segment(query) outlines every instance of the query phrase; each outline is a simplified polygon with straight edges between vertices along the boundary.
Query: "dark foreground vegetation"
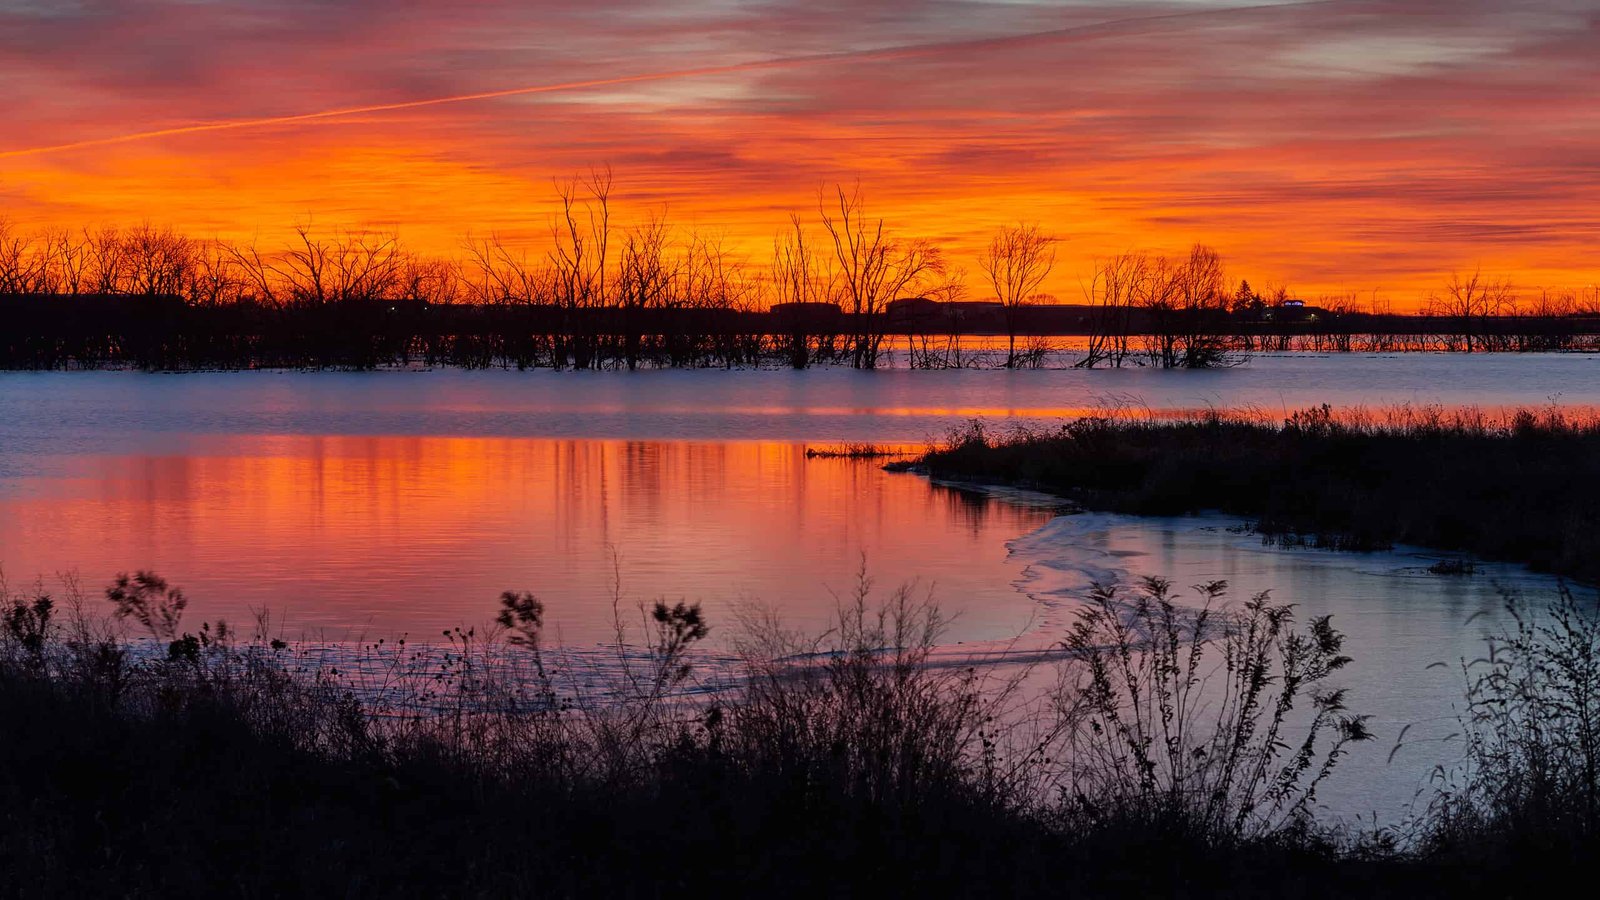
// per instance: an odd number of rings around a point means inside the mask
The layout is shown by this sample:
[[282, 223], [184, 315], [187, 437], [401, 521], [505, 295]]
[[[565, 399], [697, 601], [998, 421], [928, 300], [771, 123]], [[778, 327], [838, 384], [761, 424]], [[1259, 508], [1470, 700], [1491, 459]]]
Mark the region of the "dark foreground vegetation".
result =
[[1428, 408], [1338, 414], [1326, 406], [1296, 412], [1278, 423], [1256, 416], [1217, 414], [1177, 422], [1114, 416], [1081, 419], [1055, 431], [995, 436], [976, 425], [914, 463], [936, 477], [1025, 484], [1068, 496], [1091, 508], [1148, 515], [1178, 515], [1211, 509], [1250, 518], [1260, 533], [1276, 541], [1352, 550], [1377, 550], [1404, 543], [1519, 563], [1586, 582], [1600, 581], [1600, 421], [1572, 418], [1557, 408], [1492, 417], [1475, 411], [1453, 412]]
[[544, 608], [534, 596], [507, 592], [492, 629], [450, 631], [427, 667], [407, 667], [407, 648], [367, 645], [355, 661], [327, 662], [265, 633], [241, 638], [221, 624], [185, 632], [183, 594], [149, 572], [120, 577], [105, 591], [107, 618], [75, 590], [58, 600], [38, 589], [5, 595], [0, 648], [0, 887], [9, 896], [1151, 896], [1534, 895], [1576, 871], [1596, 849], [1596, 729], [1600, 727], [1600, 618], [1570, 595], [1504, 639], [1492, 665], [1469, 667], [1468, 763], [1407, 833], [1323, 827], [1313, 816], [1318, 787], [1347, 751], [1372, 736], [1329, 680], [1351, 661], [1329, 620], [1295, 624], [1291, 608], [1263, 596], [1228, 606], [1220, 582], [1179, 599], [1163, 581], [1094, 591], [1061, 650], [1052, 688], [1030, 696], [1027, 667], [953, 663], [935, 650], [940, 614], [901, 591], [878, 606], [864, 583], [824, 638], [804, 642], [754, 613], [741, 627], [735, 677], [709, 696], [692, 692], [708, 626], [695, 605], [656, 603], [624, 647], [611, 690], [589, 694], [567, 675], [560, 650], [541, 646]]

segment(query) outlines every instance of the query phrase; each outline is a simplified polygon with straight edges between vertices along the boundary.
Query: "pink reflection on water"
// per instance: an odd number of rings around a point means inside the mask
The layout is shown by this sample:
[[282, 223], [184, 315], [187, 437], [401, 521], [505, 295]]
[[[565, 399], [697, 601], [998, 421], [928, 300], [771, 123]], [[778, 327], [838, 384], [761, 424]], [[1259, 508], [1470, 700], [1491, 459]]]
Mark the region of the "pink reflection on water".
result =
[[271, 607], [292, 633], [338, 637], [408, 633], [425, 639], [450, 626], [486, 622], [502, 589], [532, 590], [544, 599], [563, 640], [577, 645], [606, 639], [611, 632], [613, 586], [621, 585], [623, 613], [656, 596], [704, 601], [715, 623], [731, 629], [737, 605], [756, 601], [776, 608], [798, 627], [820, 628], [853, 581], [863, 553], [881, 590], [916, 579], [959, 617], [952, 640], [994, 639], [1027, 627], [1034, 604], [1012, 586], [1021, 568], [1007, 561], [1006, 542], [1047, 521], [1050, 511], [930, 486], [920, 478], [883, 473], [879, 462], [805, 458], [802, 444], [766, 442], [721, 443], [428, 437], [245, 436], [195, 439], [184, 454], [83, 456], [70, 460], [61, 474], [28, 478], [0, 498], [0, 557], [12, 582], [75, 569], [93, 590], [119, 571], [154, 568], [192, 595], [191, 618], [244, 620], [252, 607]]

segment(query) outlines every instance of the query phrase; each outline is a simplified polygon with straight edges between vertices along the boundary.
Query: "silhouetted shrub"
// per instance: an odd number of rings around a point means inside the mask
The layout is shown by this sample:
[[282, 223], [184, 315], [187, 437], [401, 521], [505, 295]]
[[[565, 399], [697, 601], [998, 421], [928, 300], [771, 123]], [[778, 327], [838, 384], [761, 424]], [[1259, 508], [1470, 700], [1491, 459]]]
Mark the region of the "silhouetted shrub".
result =
[[1513, 625], [1490, 639], [1487, 656], [1463, 663], [1468, 699], [1461, 722], [1467, 753], [1458, 771], [1441, 773], [1448, 778], [1430, 809], [1422, 842], [1423, 852], [1451, 861], [1494, 868], [1513, 878], [1519, 868], [1563, 868], [1588, 863], [1600, 847], [1600, 601], [1580, 598], [1564, 586], [1555, 602], [1547, 606], [1531, 605], [1518, 596], [1507, 598]]
[[71, 584], [64, 609], [38, 591], [6, 595], [0, 641], [0, 864], [8, 895], [346, 896], [763, 894], [768, 895], [1394, 895], [1465, 892], [1486, 869], [1474, 849], [1492, 844], [1513, 861], [1521, 841], [1566, 840], [1568, 862], [1594, 841], [1593, 694], [1596, 618], [1568, 595], [1541, 625], [1525, 624], [1473, 691], [1474, 753], [1465, 788], [1440, 799], [1423, 849], [1411, 854], [1388, 838], [1332, 832], [1308, 816], [1317, 786], [1366, 727], [1323, 682], [1350, 661], [1327, 618], [1295, 630], [1290, 608], [1258, 595], [1238, 609], [1225, 606], [1222, 583], [1203, 586], [1196, 606], [1178, 604], [1164, 581], [1094, 591], [1062, 648], [1061, 684], [1039, 705], [1020, 699], [1031, 669], [954, 656], [938, 642], [945, 621], [936, 606], [903, 588], [878, 603], [864, 575], [825, 635], [801, 639], [770, 615], [746, 612], [732, 676], [714, 684], [697, 679], [709, 626], [696, 604], [657, 602], [644, 609], [643, 645], [616, 643], [618, 670], [606, 689], [572, 678], [566, 649], [543, 645], [543, 604], [526, 592], [502, 595], [497, 627], [452, 629], [432, 648], [375, 641], [331, 658], [273, 637], [264, 615], [250, 638], [208, 625], [185, 633], [177, 590], [152, 573], [119, 578], [105, 593], [116, 609], [151, 609], [152, 637], [133, 640], [92, 616]]

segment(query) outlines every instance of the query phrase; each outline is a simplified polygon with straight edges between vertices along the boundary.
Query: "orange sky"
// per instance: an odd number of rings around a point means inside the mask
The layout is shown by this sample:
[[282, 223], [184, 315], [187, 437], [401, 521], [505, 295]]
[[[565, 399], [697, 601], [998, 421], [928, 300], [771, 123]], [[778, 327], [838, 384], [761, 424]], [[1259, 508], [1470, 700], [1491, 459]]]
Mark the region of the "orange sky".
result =
[[[414, 249], [456, 254], [463, 234], [501, 232], [538, 244], [547, 234], [554, 179], [600, 164], [613, 167], [623, 221], [663, 209], [675, 224], [721, 234], [758, 265], [767, 261], [772, 233], [791, 209], [813, 210], [818, 185], [860, 179], [871, 209], [902, 233], [941, 241], [981, 296], [973, 255], [997, 224], [1026, 218], [1064, 238], [1047, 291], [1074, 301], [1093, 257], [1138, 248], [1177, 252], [1198, 239], [1222, 249], [1235, 276], [1288, 284], [1300, 295], [1376, 290], [1406, 308], [1458, 269], [1480, 268], [1532, 286], [1589, 287], [1600, 276], [1600, 14], [1590, 4], [1557, 0], [1510, 4], [1457, 0], [1371, 0], [1241, 6], [1203, 0], [1128, 3], [960, 0], [812, 0], [426, 4], [407, 0], [152, 2], [89, 0], [72, 6], [0, 6], [0, 80], [7, 102], [0, 142], [0, 216], [24, 226], [156, 222], [196, 234], [277, 241], [294, 225], [395, 227]], [[523, 88], [552, 89], [424, 106], [407, 103]], [[383, 110], [237, 126], [258, 120], [376, 106]], [[214, 123], [230, 127], [48, 149]]]

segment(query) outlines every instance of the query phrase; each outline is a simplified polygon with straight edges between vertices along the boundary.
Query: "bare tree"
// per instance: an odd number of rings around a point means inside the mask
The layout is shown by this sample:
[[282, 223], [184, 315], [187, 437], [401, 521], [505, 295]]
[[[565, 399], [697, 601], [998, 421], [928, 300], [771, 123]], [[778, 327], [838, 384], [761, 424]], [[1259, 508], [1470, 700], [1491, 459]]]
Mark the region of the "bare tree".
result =
[[1295, 293], [1283, 282], [1269, 282], [1266, 287], [1260, 294], [1264, 307], [1271, 307], [1279, 318], [1274, 321], [1272, 332], [1261, 336], [1258, 342], [1259, 349], [1285, 352], [1291, 349], [1292, 325], [1281, 319], [1287, 304]]
[[[742, 315], [757, 309], [757, 287], [743, 260], [733, 255], [724, 245], [720, 237], [693, 233], [674, 268], [673, 289], [669, 294], [674, 310], [686, 308], [696, 311], [695, 321], [701, 322], [700, 333], [689, 335], [692, 349], [702, 336], [710, 337], [703, 349], [693, 349], [694, 353], [708, 353], [714, 358], [720, 358], [724, 366], [758, 361], [761, 351], [761, 337], [740, 331], [736, 326]], [[675, 363], [690, 358], [680, 349], [671, 359]], [[679, 325], [680, 330], [690, 328], [687, 322]]]
[[1359, 299], [1353, 291], [1342, 294], [1323, 296], [1318, 303], [1328, 314], [1316, 322], [1314, 330], [1320, 348], [1335, 352], [1351, 352], [1354, 348], [1355, 337], [1353, 327], [1360, 314]]
[[333, 292], [329, 283], [332, 279], [329, 260], [330, 250], [324, 241], [312, 238], [309, 226], [297, 226], [295, 230], [300, 244], [287, 250], [278, 264], [268, 266], [268, 272], [278, 276], [285, 285], [285, 293], [291, 302], [303, 305], [320, 305], [332, 299]]
[[410, 257], [402, 250], [398, 236], [392, 233], [362, 231], [349, 234], [334, 244], [335, 253], [332, 259], [336, 278], [334, 283], [335, 295], [339, 300], [392, 300], [397, 296], [402, 274]]
[[240, 296], [262, 304], [277, 305], [283, 303], [283, 298], [279, 295], [277, 281], [271, 263], [270, 255], [264, 255], [255, 241], [247, 245], [229, 244], [221, 246], [231, 258], [240, 283]]
[[944, 269], [940, 250], [925, 240], [895, 240], [886, 233], [884, 221], [867, 217], [859, 185], [849, 192], [837, 184], [832, 200], [826, 191], [819, 192], [819, 212], [834, 246], [840, 289], [853, 320], [853, 367], [868, 369], [877, 368], [883, 340], [882, 319], [889, 302], [906, 294], [924, 278]]
[[1172, 262], [1164, 257], [1152, 257], [1147, 262], [1136, 285], [1136, 304], [1145, 312], [1146, 332], [1144, 336], [1145, 354], [1151, 364], [1163, 368], [1177, 368], [1182, 364], [1181, 279]]
[[247, 283], [245, 274], [240, 270], [235, 251], [219, 240], [194, 242], [181, 294], [193, 305], [214, 307], [238, 301]]
[[980, 254], [979, 264], [1003, 307], [1008, 336], [1007, 368], [1015, 368], [1018, 363], [1016, 340], [1021, 310], [1035, 295], [1053, 267], [1055, 260], [1055, 237], [1041, 231], [1038, 224], [1020, 224], [1002, 227], [993, 237], [987, 250]]
[[11, 293], [28, 293], [38, 291], [42, 281], [44, 256], [37, 245], [34, 236], [22, 233], [4, 219], [0, 219], [0, 294]]
[[469, 236], [465, 243], [467, 255], [466, 268], [471, 274], [465, 278], [465, 286], [473, 302], [487, 305], [532, 304], [546, 297], [549, 278], [542, 276], [541, 267], [530, 262], [525, 249], [515, 247], [509, 239], [497, 233], [478, 240]]
[[[561, 210], [552, 227], [554, 248], [549, 255], [557, 301], [565, 313], [564, 332], [569, 336], [572, 364], [577, 368], [589, 368], [595, 363], [595, 340], [592, 334], [580, 332], [580, 325], [586, 328], [591, 319], [579, 316], [578, 310], [601, 306], [607, 301], [608, 254], [611, 230], [610, 217], [611, 171], [607, 169], [591, 171], [586, 177], [575, 177], [555, 184]], [[557, 357], [565, 357], [567, 349], [557, 348]]]
[[1553, 291], [1544, 288], [1526, 307], [1517, 306], [1520, 317], [1515, 335], [1506, 335], [1512, 349], [1520, 351], [1541, 351], [1570, 349], [1576, 337], [1576, 323], [1573, 319], [1577, 309], [1577, 294], [1572, 291]]
[[946, 369], [967, 367], [970, 362], [957, 327], [952, 305], [963, 300], [967, 294], [966, 278], [968, 273], [964, 267], [952, 267], [942, 272], [939, 278], [923, 291], [926, 297], [939, 303], [944, 311], [943, 320], [923, 321], [917, 323], [920, 327], [907, 328], [908, 354], [911, 367], [917, 369]]
[[447, 305], [456, 303], [461, 294], [462, 277], [459, 265], [455, 261], [444, 259], [431, 259], [408, 255], [402, 262], [396, 286], [396, 299], [415, 303]]
[[1149, 275], [1150, 261], [1144, 253], [1126, 253], [1096, 261], [1091, 281], [1083, 288], [1086, 300], [1091, 307], [1088, 341], [1084, 358], [1077, 363], [1078, 367], [1093, 368], [1103, 363], [1119, 369], [1129, 354], [1129, 335], [1132, 329], [1131, 317], [1137, 300]]
[[491, 320], [503, 323], [518, 322], [518, 327], [505, 327], [497, 334], [484, 336], [472, 342], [470, 356], [477, 365], [515, 365], [520, 369], [541, 364], [541, 360], [555, 368], [565, 366], [562, 329], [567, 310], [556, 307], [555, 270], [544, 255], [532, 260], [525, 245], [497, 233], [482, 239], [469, 238], [465, 244], [467, 253], [460, 284], [470, 302], [494, 309]]
[[85, 268], [88, 289], [90, 293], [111, 294], [123, 293], [127, 266], [126, 257], [126, 244], [117, 228], [108, 226], [92, 232], [85, 230], [84, 234], [87, 257]]
[[1229, 357], [1225, 338], [1230, 295], [1225, 288], [1226, 275], [1220, 255], [1211, 248], [1196, 243], [1187, 257], [1177, 262], [1161, 257], [1149, 259], [1138, 282], [1137, 303], [1143, 310], [1146, 321], [1145, 352], [1151, 364], [1164, 368], [1204, 368], [1228, 364]]
[[1434, 313], [1451, 321], [1460, 337], [1461, 348], [1468, 352], [1497, 349], [1490, 335], [1490, 318], [1503, 314], [1515, 301], [1515, 293], [1507, 280], [1484, 277], [1480, 270], [1474, 270], [1470, 277], [1458, 272], [1452, 274], [1443, 294], [1429, 298]]
[[85, 274], [89, 255], [86, 241], [82, 240], [70, 230], [63, 228], [47, 231], [44, 236], [45, 251], [48, 255], [47, 291], [72, 295], [78, 294], [83, 290]]
[[776, 305], [783, 305], [786, 310], [779, 318], [779, 326], [782, 330], [787, 358], [792, 368], [803, 369], [810, 363], [812, 352], [810, 348], [812, 319], [807, 313], [807, 304], [815, 303], [826, 289], [826, 275], [820, 271], [820, 265], [800, 217], [791, 212], [789, 227], [777, 233], [774, 238], [771, 277]]
[[668, 256], [668, 227], [664, 217], [652, 216], [625, 232], [615, 285], [621, 316], [620, 327], [623, 333], [623, 357], [628, 370], [636, 370], [641, 358], [643, 335], [641, 330], [648, 312], [669, 304], [677, 278], [675, 264]]
[[1207, 368], [1224, 363], [1227, 356], [1224, 336], [1229, 298], [1226, 288], [1226, 275], [1220, 254], [1211, 247], [1195, 243], [1187, 258], [1174, 269], [1182, 315], [1178, 319], [1183, 326], [1183, 350], [1182, 365], [1186, 368]]
[[121, 237], [125, 292], [147, 297], [179, 295], [190, 278], [195, 248], [192, 240], [175, 232], [170, 226], [159, 230], [147, 222], [128, 231]]
[[1600, 316], [1600, 286], [1591, 285], [1578, 294], [1575, 300], [1574, 314], [1586, 316]]
[[331, 238], [314, 237], [308, 225], [295, 228], [298, 240], [289, 250], [268, 264], [267, 271], [278, 279], [282, 287], [277, 289], [292, 302], [312, 306], [353, 301], [388, 299], [393, 296], [406, 260], [397, 236], [391, 233], [360, 231], [338, 234]]

